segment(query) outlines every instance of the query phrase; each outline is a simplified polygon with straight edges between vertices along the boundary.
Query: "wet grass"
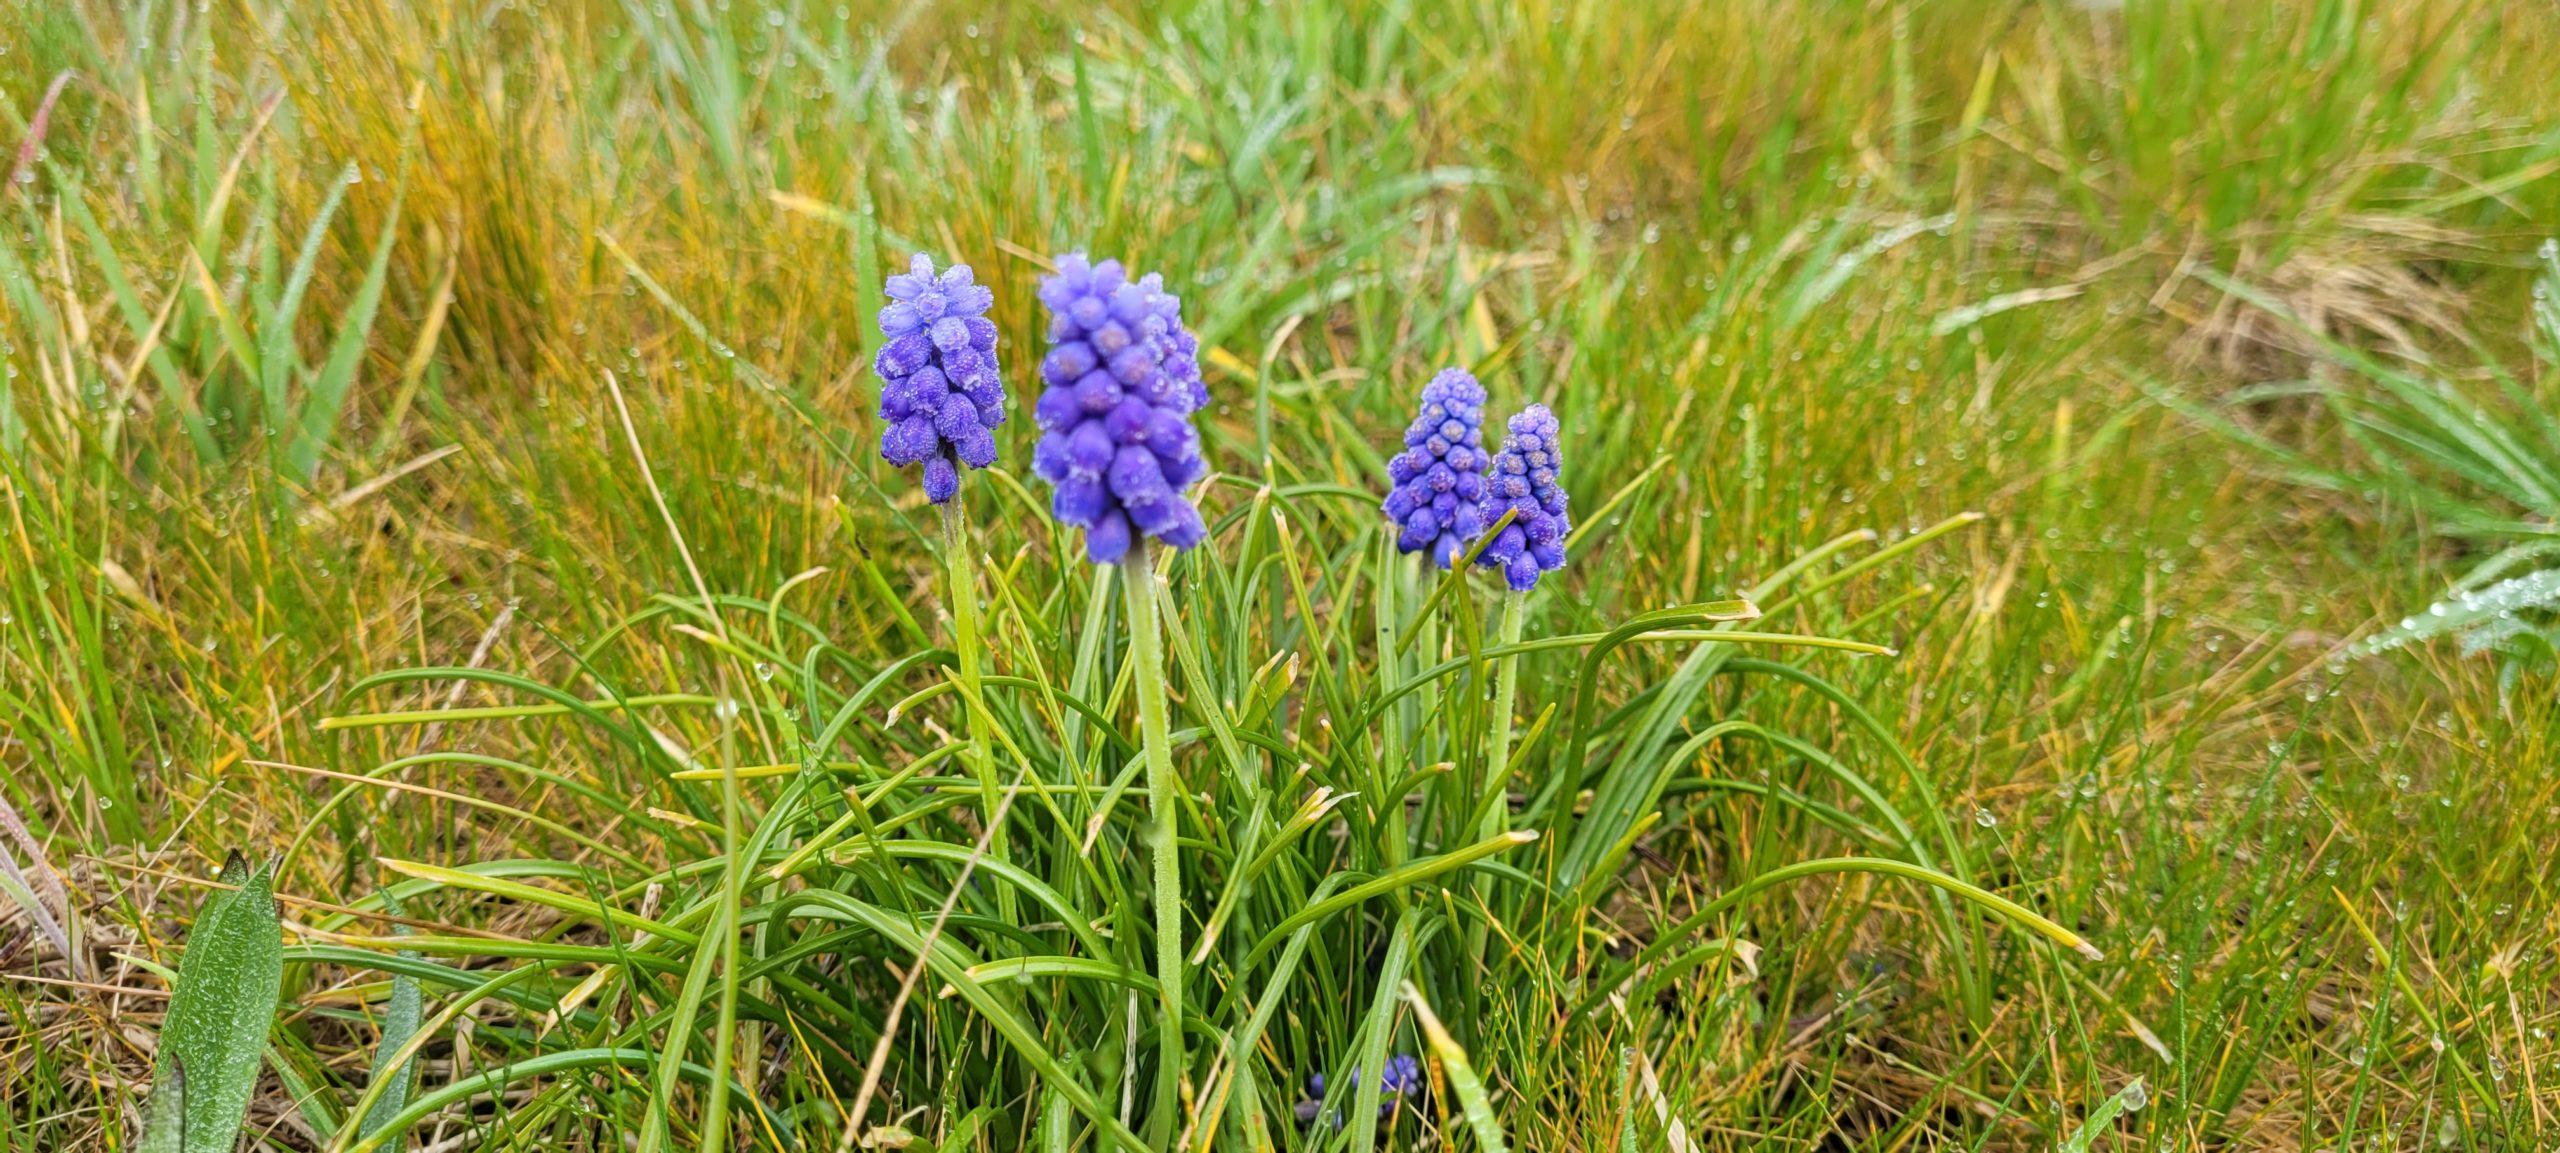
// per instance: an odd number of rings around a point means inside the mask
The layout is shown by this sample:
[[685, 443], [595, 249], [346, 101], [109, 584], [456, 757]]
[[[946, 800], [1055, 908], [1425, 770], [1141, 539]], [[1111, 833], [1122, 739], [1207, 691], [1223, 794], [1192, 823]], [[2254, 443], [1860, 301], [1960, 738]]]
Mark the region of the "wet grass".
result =
[[[2353, 642], [2436, 598], [2489, 553], [2418, 500], [2299, 484], [2230, 428], [2362, 476], [2357, 439], [2286, 383], [2347, 381], [2324, 347], [2513, 368], [2513, 412], [2560, 407], [2529, 346], [2532, 252], [2560, 214], [2556, 24], [2525, 6], [2463, 3], [1675, 5], [1553, 3], [1117, 8], [948, 4], [73, 5], [7, 2], [0, 138], [27, 142], [0, 197], [0, 795], [29, 828], [9, 846], [79, 960], [0, 896], [0, 1149], [122, 1149], [139, 1121], [168, 964], [226, 851], [281, 857], [288, 985], [249, 1131], [269, 1147], [328, 1148], [358, 1106], [400, 946], [428, 985], [417, 1147], [840, 1146], [861, 1120], [943, 1147], [1370, 1141], [1346, 1068], [1435, 1051], [1416, 1001], [1445, 1023], [1515, 1147], [1865, 1150], [2051, 1148], [2137, 1077], [2147, 1092], [2088, 1148], [2535, 1148], [2560, 1134], [2553, 685], [2440, 645], [2355, 656]], [[1211, 547], [1170, 566], [1167, 619], [1193, 1031], [1175, 1078], [1158, 1055], [1151, 817], [1120, 587], [1081, 563], [1025, 471], [970, 487], [986, 676], [965, 708], [935, 512], [877, 459], [868, 345], [881, 272], [913, 249], [969, 261], [990, 284], [1018, 398], [1041, 343], [1032, 285], [1050, 254], [1080, 248], [1165, 272], [1208, 350]], [[1589, 639], [1517, 654], [1517, 757], [1498, 870], [1444, 860], [1478, 845], [1499, 597], [1482, 576], [1420, 613], [1429, 586], [1378, 555], [1383, 460], [1422, 380], [1449, 363], [1562, 417], [1580, 528], [1572, 567], [1525, 606], [1528, 639], [1594, 637], [1651, 610], [1750, 597], [1757, 622], [1682, 621], [1594, 659]], [[2089, 939], [2096, 962], [1872, 872], [1753, 887], [1800, 863], [1857, 855], [1935, 864]], [[1481, 1144], [1449, 1060], [1373, 1132], [1388, 1144]], [[1686, 634], [1713, 627], [1869, 641], [1895, 655], [1743, 646]], [[1323, 1070], [1341, 1128], [1292, 1119]], [[1386, 879], [1290, 944], [1328, 892]]]

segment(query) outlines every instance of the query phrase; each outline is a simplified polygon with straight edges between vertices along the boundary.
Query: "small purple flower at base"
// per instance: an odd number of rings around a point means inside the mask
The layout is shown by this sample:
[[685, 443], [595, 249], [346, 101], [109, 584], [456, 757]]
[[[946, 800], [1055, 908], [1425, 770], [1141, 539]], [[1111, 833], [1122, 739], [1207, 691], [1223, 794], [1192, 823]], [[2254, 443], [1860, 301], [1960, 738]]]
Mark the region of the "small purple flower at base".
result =
[[983, 315], [992, 305], [992, 290], [975, 284], [970, 267], [957, 263], [937, 274], [928, 256], [915, 254], [908, 273], [890, 276], [885, 287], [891, 300], [877, 319], [887, 340], [875, 356], [874, 369], [883, 381], [877, 413], [885, 423], [880, 452], [893, 465], [923, 465], [926, 495], [934, 504], [946, 503], [958, 492], [959, 464], [978, 469], [993, 464], [997, 454], [992, 429], [1005, 420], [1005, 395], [996, 363], [996, 326]]
[[1397, 548], [1403, 552], [1428, 552], [1439, 567], [1448, 569], [1483, 530], [1480, 506], [1486, 491], [1485, 473], [1490, 459], [1481, 442], [1485, 389], [1467, 372], [1453, 368], [1443, 370], [1422, 389], [1418, 414], [1405, 433], [1406, 449], [1388, 461], [1393, 487], [1381, 507], [1398, 529]]
[[[1387, 1059], [1379, 1085], [1381, 1097], [1377, 1115], [1383, 1120], [1400, 1100], [1417, 1096], [1424, 1087], [1424, 1073], [1419, 1060], [1410, 1054], [1396, 1054]], [[1322, 1071], [1309, 1076], [1308, 1086], [1311, 1099], [1300, 1102], [1295, 1111], [1301, 1123], [1313, 1121], [1321, 1107], [1320, 1100], [1324, 1095], [1327, 1078]], [[1346, 1089], [1355, 1093], [1361, 1086], [1362, 1071], [1356, 1067], [1348, 1072]], [[1338, 1130], [1341, 1120], [1338, 1112], [1332, 1121]]]
[[924, 466], [923, 477], [925, 490], [931, 503], [940, 504], [948, 501], [957, 493], [959, 481], [958, 472], [949, 457], [937, 455], [927, 460]]
[[1184, 491], [1207, 472], [1190, 414], [1208, 402], [1199, 372], [1197, 340], [1181, 326], [1179, 298], [1164, 292], [1159, 275], [1131, 279], [1117, 260], [1092, 263], [1079, 254], [1059, 258], [1057, 274], [1044, 278], [1038, 294], [1052, 316], [1049, 351], [1040, 366], [1044, 389], [1033, 410], [1043, 434], [1034, 452], [1034, 470], [1054, 487], [1053, 512], [1060, 522], [1086, 529], [1086, 555], [1095, 563], [1117, 563], [1141, 533], [1180, 550], [1205, 540], [1208, 526]]
[[1495, 455], [1485, 498], [1479, 509], [1482, 526], [1492, 526], [1508, 511], [1514, 518], [1479, 554], [1478, 564], [1502, 572], [1511, 590], [1522, 593], [1534, 587], [1541, 575], [1564, 566], [1566, 541], [1571, 531], [1567, 496], [1559, 480], [1561, 461], [1556, 417], [1543, 405], [1532, 404], [1509, 419], [1502, 447]]
[[[1421, 1067], [1417, 1058], [1408, 1054], [1394, 1054], [1386, 1061], [1380, 1084], [1382, 1095], [1391, 1097], [1405, 1095], [1418, 1088], [1421, 1082]], [[1326, 1075], [1320, 1071], [1310, 1076], [1309, 1087], [1313, 1095], [1321, 1096], [1325, 1092]], [[1349, 1088], [1356, 1091], [1363, 1072], [1355, 1066], [1348, 1074]]]

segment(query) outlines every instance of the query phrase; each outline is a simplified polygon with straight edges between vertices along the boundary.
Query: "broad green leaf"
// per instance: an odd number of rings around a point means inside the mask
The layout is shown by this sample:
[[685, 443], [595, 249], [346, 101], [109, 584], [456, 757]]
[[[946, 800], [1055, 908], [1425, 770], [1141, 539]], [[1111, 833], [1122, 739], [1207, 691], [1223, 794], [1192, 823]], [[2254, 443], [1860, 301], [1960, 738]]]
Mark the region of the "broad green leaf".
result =
[[164, 1073], [158, 1077], [149, 1103], [144, 1133], [137, 1147], [138, 1153], [184, 1153], [186, 1075], [183, 1063], [172, 1058]]
[[279, 915], [272, 893], [271, 864], [252, 870], [235, 851], [219, 877], [226, 887], [208, 900], [193, 925], [178, 968], [178, 978], [161, 1033], [155, 1096], [167, 1094], [181, 1103], [176, 1109], [153, 1108], [142, 1148], [158, 1153], [227, 1153], [232, 1149], [263, 1061], [281, 989], [283, 949]]

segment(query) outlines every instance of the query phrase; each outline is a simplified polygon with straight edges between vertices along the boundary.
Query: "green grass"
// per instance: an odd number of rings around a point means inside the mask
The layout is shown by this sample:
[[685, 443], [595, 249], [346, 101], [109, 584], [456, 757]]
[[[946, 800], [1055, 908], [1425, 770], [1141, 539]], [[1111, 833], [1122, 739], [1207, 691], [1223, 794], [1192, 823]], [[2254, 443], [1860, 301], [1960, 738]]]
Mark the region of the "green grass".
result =
[[[2547, 670], [2426, 644], [2360, 648], [2550, 516], [2437, 439], [2400, 452], [2375, 427], [2531, 430], [2560, 394], [2534, 339], [2535, 248], [2560, 226], [2560, 22], [2529, 6], [2418, 0], [2130, 3], [1165, 5], [640, 3], [102, 5], [0, 0], [0, 163], [27, 157], [0, 206], [0, 798], [28, 827], [0, 896], [0, 1150], [133, 1148], [177, 957], [227, 852], [277, 859], [286, 983], [246, 1130], [264, 1148], [842, 1147], [856, 1102], [873, 1143], [960, 1148], [1467, 1146], [1741, 1150], [2542, 1148], [2560, 1134], [2560, 985], [2551, 978], [2560, 706]], [[1208, 350], [1211, 545], [1170, 562], [1157, 599], [1083, 563], [1024, 467], [1045, 257], [1078, 247], [1164, 272]], [[1516, 651], [1484, 574], [1440, 592], [1382, 549], [1383, 462], [1423, 380], [1452, 363], [1561, 416], [1579, 530], [1572, 565], [1522, 606]], [[912, 481], [878, 463], [868, 360], [881, 273], [913, 249], [970, 262], [993, 285], [1016, 411], [954, 555]], [[1344, 1071], [1423, 1056], [1435, 1089], [1382, 1121]], [[1716, 630], [1865, 642], [1893, 655], [1719, 639]], [[1127, 626], [1159, 609], [1164, 693]], [[1293, 1120], [1318, 1070], [1342, 1127]], [[2032, 915], [2104, 952], [2090, 961], [2025, 927]], [[403, 1046], [417, 1077], [367, 1087]]]

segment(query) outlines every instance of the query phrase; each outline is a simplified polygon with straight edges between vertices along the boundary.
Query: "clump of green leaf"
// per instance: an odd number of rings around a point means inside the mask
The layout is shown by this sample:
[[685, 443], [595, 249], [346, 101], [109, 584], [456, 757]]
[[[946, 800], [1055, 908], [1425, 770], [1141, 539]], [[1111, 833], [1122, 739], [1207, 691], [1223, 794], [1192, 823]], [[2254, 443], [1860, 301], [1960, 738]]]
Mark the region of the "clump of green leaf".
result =
[[[2446, 384], [2436, 405], [2412, 406], [2399, 440], [2414, 459], [2397, 463], [2401, 473], [2416, 475], [2428, 465], [2469, 483], [2461, 486], [2506, 506], [2478, 505], [2456, 525], [2504, 546], [2460, 577], [2448, 595], [2367, 642], [2371, 652], [2447, 635], [2457, 637], [2466, 656], [2493, 652], [2503, 657], [2508, 687], [2527, 672], [2547, 676], [2560, 667], [2560, 427], [2541, 398], [2503, 374], [2497, 377], [2513, 412], [2495, 407], [2499, 398], [2472, 398]], [[2546, 241], [2539, 252], [2541, 267], [2532, 289], [2533, 352], [2544, 383], [2560, 378], [2560, 242]], [[2450, 484], [2436, 496], [2445, 504], [2463, 499]]]
[[[2305, 328], [2334, 364], [2353, 373], [2350, 380], [2263, 386], [2234, 393], [2233, 403], [2307, 394], [2334, 416], [2348, 452], [2339, 459], [2280, 443], [2219, 412], [2188, 410], [2277, 461], [2287, 476], [2306, 484], [2420, 514], [2436, 532], [2488, 553], [2455, 579], [2445, 595], [2366, 640], [2360, 649], [2370, 654], [2447, 636], [2458, 638], [2465, 656], [2495, 653], [2503, 660], [2502, 683], [2510, 691], [2522, 678], [2560, 672], [2560, 427], [2548, 395], [2560, 377], [2560, 243], [2546, 242], [2539, 252], [2541, 267], [2533, 287], [2533, 352], [2538, 381], [2523, 380], [2486, 354], [2479, 356], [2485, 383], [2473, 383], [2423, 363], [2389, 364]], [[2230, 291], [2280, 316], [2282, 307], [2247, 286], [2216, 278]]]
[[[701, 1148], [788, 1130], [811, 1145], [883, 1139], [901, 1116], [874, 1105], [947, 1098], [946, 1125], [978, 1103], [1048, 1098], [1054, 1124], [1101, 1147], [1186, 1148], [1211, 1131], [1244, 1147], [1294, 1147], [1292, 1115], [1344, 1118], [1353, 1148], [1399, 1144], [1380, 1078], [1340, 1074], [1427, 1050], [1482, 1148], [1502, 1145], [1485, 1078], [1520, 1057], [1496, 1022], [1544, 1019], [1575, 1030], [1614, 1001], [1647, 1006], [1674, 980], [1730, 953], [1749, 902], [1781, 885], [1852, 874], [1918, 883], [1932, 929], [1962, 961], [1959, 1001], [1976, 1022], [1990, 1017], [2001, 979], [1976, 913], [2094, 957], [2079, 935], [1974, 883], [1975, 868], [1891, 732], [1811, 669], [1749, 654], [1801, 650], [1885, 654], [1876, 644], [1741, 627], [1973, 524], [1963, 515], [1849, 561], [1875, 534], [1850, 533], [1732, 599], [1638, 613], [1607, 628], [1490, 643], [1466, 565], [1442, 575], [1399, 553], [1366, 492], [1284, 484], [1221, 512], [1219, 538], [1154, 570], [1018, 559], [944, 587], [947, 600], [985, 613], [989, 669], [973, 683], [952, 646], [862, 656], [775, 596], [667, 596], [635, 615], [585, 659], [667, 625], [741, 662], [727, 681], [753, 694], [588, 697], [512, 674], [457, 667], [386, 670], [352, 687], [360, 695], [422, 680], [469, 680], [542, 698], [538, 704], [334, 716], [330, 730], [574, 716], [663, 775], [643, 821], [672, 856], [656, 871], [528, 858], [450, 866], [384, 859], [400, 879], [371, 901], [479, 896], [565, 913], [575, 933], [534, 953], [492, 938], [407, 939], [502, 966], [443, 1012], [502, 994], [559, 1022], [551, 1034], [499, 1029], [485, 1070], [412, 1100], [384, 1128], [574, 1068], [623, 1065], [654, 1090], [632, 1122], [643, 1147], [670, 1147], [698, 1089]], [[1586, 952], [1630, 853], [1659, 825], [1692, 819], [1687, 778], [1714, 742], [1766, 744], [1832, 779], [1881, 823], [1857, 854], [1802, 861], [1735, 883], [1627, 961]], [[1746, 715], [1709, 690], [1745, 680], [1836, 704], [1920, 799], [1910, 814], [1854, 764]], [[785, 1117], [742, 1079], [776, 1045], [848, 1107]], [[1629, 705], [1600, 709], [1600, 685], [1635, 649], [1683, 652], [1679, 672]], [[1494, 737], [1511, 718], [1488, 682], [1510, 657], [1536, 658], [1522, 694], [1535, 715], [1516, 747]], [[1157, 613], [1165, 670], [1112, 642]], [[292, 958], [364, 964], [355, 950], [305, 945]], [[539, 772], [499, 758], [449, 752], [477, 766]], [[1165, 844], [1181, 847], [1180, 870], [1152, 868]], [[1830, 803], [1773, 789], [1821, 813]], [[725, 1098], [746, 1126], [712, 1111]]]

